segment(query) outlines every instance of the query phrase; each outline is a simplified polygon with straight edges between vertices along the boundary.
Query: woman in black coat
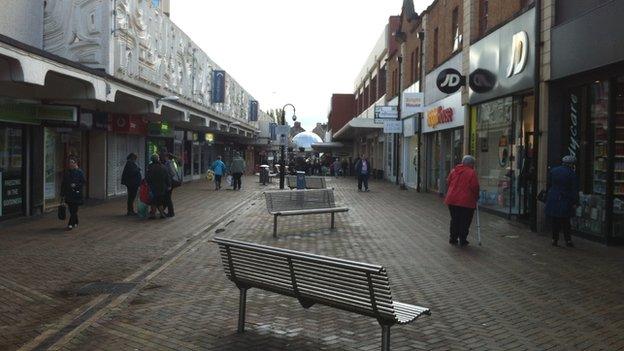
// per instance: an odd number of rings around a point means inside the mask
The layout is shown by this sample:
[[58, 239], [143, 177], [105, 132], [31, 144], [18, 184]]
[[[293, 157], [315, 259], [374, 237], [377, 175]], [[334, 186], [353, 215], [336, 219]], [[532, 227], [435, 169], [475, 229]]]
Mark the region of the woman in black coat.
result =
[[127, 187], [127, 216], [133, 216], [137, 214], [134, 210], [134, 204], [141, 181], [141, 169], [136, 163], [137, 155], [133, 153], [130, 153], [127, 158], [127, 161], [123, 171], [121, 180], [121, 184]]
[[146, 178], [152, 197], [151, 204], [150, 219], [155, 219], [155, 210], [157, 209], [160, 214], [160, 218], [165, 218], [164, 209], [168, 191], [171, 189], [171, 179], [165, 166], [161, 163], [158, 154], [151, 155], [151, 161], [147, 171]]
[[67, 226], [67, 230], [71, 230], [78, 227], [79, 220], [78, 219], [78, 207], [84, 203], [83, 187], [86, 182], [85, 174], [78, 166], [77, 159], [73, 156], [68, 157], [68, 170], [65, 171], [61, 186], [61, 196], [64, 202], [66, 203], [70, 213], [69, 221]]

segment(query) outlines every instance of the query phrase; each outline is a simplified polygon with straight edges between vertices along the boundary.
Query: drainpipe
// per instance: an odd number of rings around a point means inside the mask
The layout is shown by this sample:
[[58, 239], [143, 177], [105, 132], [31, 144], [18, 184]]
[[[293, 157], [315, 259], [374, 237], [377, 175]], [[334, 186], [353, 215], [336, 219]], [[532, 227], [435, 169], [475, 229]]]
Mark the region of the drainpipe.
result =
[[[417, 192], [421, 192], [421, 163], [422, 141], [422, 137], [423, 117], [424, 113], [419, 113], [418, 122], [418, 143], [417, 166]], [[418, 33], [419, 42], [420, 40], [419, 57], [419, 65], [420, 71], [418, 72], [419, 76], [419, 92], [423, 92], [423, 68], [424, 40], [425, 34], [423, 30]], [[424, 99], [423, 104], [424, 106]]]
[[[534, 45], [535, 54], [534, 83], [534, 124], [536, 132], [534, 132], [534, 154], [531, 162], [534, 170], [533, 188], [535, 193], [538, 185], [538, 166], [539, 146], [541, 134], [540, 125], [540, 100], [541, 64], [541, 47], [542, 43], [541, 30], [542, 0], [535, 0], [535, 33], [536, 39]], [[532, 211], [531, 216], [531, 230], [535, 232], [538, 228], [537, 218], [538, 219], [537, 213], [538, 205], [536, 196], [531, 196], [530, 203]]]

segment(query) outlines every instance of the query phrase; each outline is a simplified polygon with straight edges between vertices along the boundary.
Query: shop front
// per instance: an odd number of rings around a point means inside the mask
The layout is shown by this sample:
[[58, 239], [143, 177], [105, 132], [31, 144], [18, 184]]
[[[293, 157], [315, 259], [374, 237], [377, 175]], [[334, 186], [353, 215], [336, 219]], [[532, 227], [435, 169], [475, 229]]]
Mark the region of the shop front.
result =
[[472, 45], [470, 49], [470, 74], [468, 78], [470, 110], [470, 152], [476, 159], [476, 170], [478, 174], [481, 190], [479, 202], [480, 206], [506, 216], [528, 220], [534, 218], [535, 210], [537, 156], [535, 152], [535, 126], [536, 120], [533, 90], [535, 82], [535, 57], [533, 48], [535, 37], [535, 8], [529, 10]]
[[[553, 70], [549, 98], [549, 139], [548, 162], [550, 168], [559, 165], [562, 156], [570, 154], [577, 158], [576, 171], [580, 180], [580, 202], [572, 221], [572, 227], [576, 234], [611, 245], [624, 245], [624, 50], [624, 37], [611, 35], [621, 27], [621, 12], [624, 8], [624, 3], [613, 2], [589, 12], [578, 14], [574, 21], [565, 21], [553, 29], [553, 40], [557, 40], [552, 49]], [[600, 36], [610, 36], [610, 41], [596, 41]], [[567, 13], [576, 11], [572, 4], [568, 4]]]
[[[67, 161], [70, 156], [77, 158], [79, 167], [84, 171], [87, 178], [89, 177], [88, 162], [87, 132], [79, 128], [78, 107], [54, 106], [40, 106], [38, 110], [38, 116], [41, 120], [43, 125], [43, 162], [44, 166], [43, 183], [44, 211], [54, 210], [61, 202], [61, 184], [67, 165]], [[85, 194], [89, 193], [89, 183], [85, 187]]]
[[418, 125], [417, 118], [413, 116], [403, 120], [403, 146], [402, 169], [405, 185], [412, 188], [416, 188], [418, 181], [418, 162], [419, 144]]
[[107, 196], [112, 197], [126, 194], [127, 188], [121, 184], [121, 178], [128, 154], [133, 153], [137, 155], [137, 164], [142, 168], [143, 176], [145, 175], [145, 168], [142, 166], [146, 163], [145, 138], [147, 134], [148, 122], [141, 116], [113, 114], [109, 116], [109, 131], [107, 135]]
[[26, 202], [25, 197], [26, 190], [25, 187], [27, 183], [26, 179], [25, 148], [26, 150], [24, 125], [0, 122], [0, 220], [7, 218], [24, 215]]
[[461, 93], [458, 92], [425, 107], [424, 119], [422, 129], [424, 141], [425, 153], [424, 162], [425, 160], [424, 185], [426, 191], [442, 194], [446, 194], [446, 178], [454, 166], [461, 162], [463, 155], [463, 136], [465, 108], [461, 103]]
[[174, 148], [174, 130], [168, 122], [150, 122], [148, 125], [148, 134], [146, 138], [145, 155], [145, 169], [147, 168], [151, 155], [157, 154], [161, 154], [164, 152], [171, 152]]

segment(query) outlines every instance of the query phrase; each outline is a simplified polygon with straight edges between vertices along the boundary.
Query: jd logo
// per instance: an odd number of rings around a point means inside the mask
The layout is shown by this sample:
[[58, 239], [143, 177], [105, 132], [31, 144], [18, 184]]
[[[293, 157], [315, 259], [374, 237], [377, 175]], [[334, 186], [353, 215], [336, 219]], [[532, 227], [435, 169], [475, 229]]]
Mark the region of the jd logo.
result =
[[452, 94], [458, 91], [465, 83], [465, 77], [457, 70], [452, 68], [448, 68], [441, 71], [438, 76], [436, 82], [438, 89], [442, 92], [448, 94]]
[[488, 70], [482, 69], [477, 69], [469, 75], [469, 85], [472, 90], [477, 93], [485, 93], [493, 89], [496, 84], [496, 76]]
[[528, 34], [524, 31], [520, 31], [513, 36], [512, 41], [512, 47], [511, 62], [508, 68], [507, 73], [507, 77], [511, 77], [516, 75], [522, 72], [526, 66], [528, 57]]

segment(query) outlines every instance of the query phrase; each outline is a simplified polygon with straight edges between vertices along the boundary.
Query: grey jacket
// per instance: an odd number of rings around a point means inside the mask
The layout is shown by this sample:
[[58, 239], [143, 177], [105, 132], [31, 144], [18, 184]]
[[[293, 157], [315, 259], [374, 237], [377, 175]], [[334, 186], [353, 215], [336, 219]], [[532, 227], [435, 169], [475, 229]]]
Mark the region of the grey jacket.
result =
[[234, 157], [234, 158], [231, 165], [230, 170], [231, 173], [244, 173], [246, 167], [246, 163], [242, 157], [238, 156], [239, 157]]

